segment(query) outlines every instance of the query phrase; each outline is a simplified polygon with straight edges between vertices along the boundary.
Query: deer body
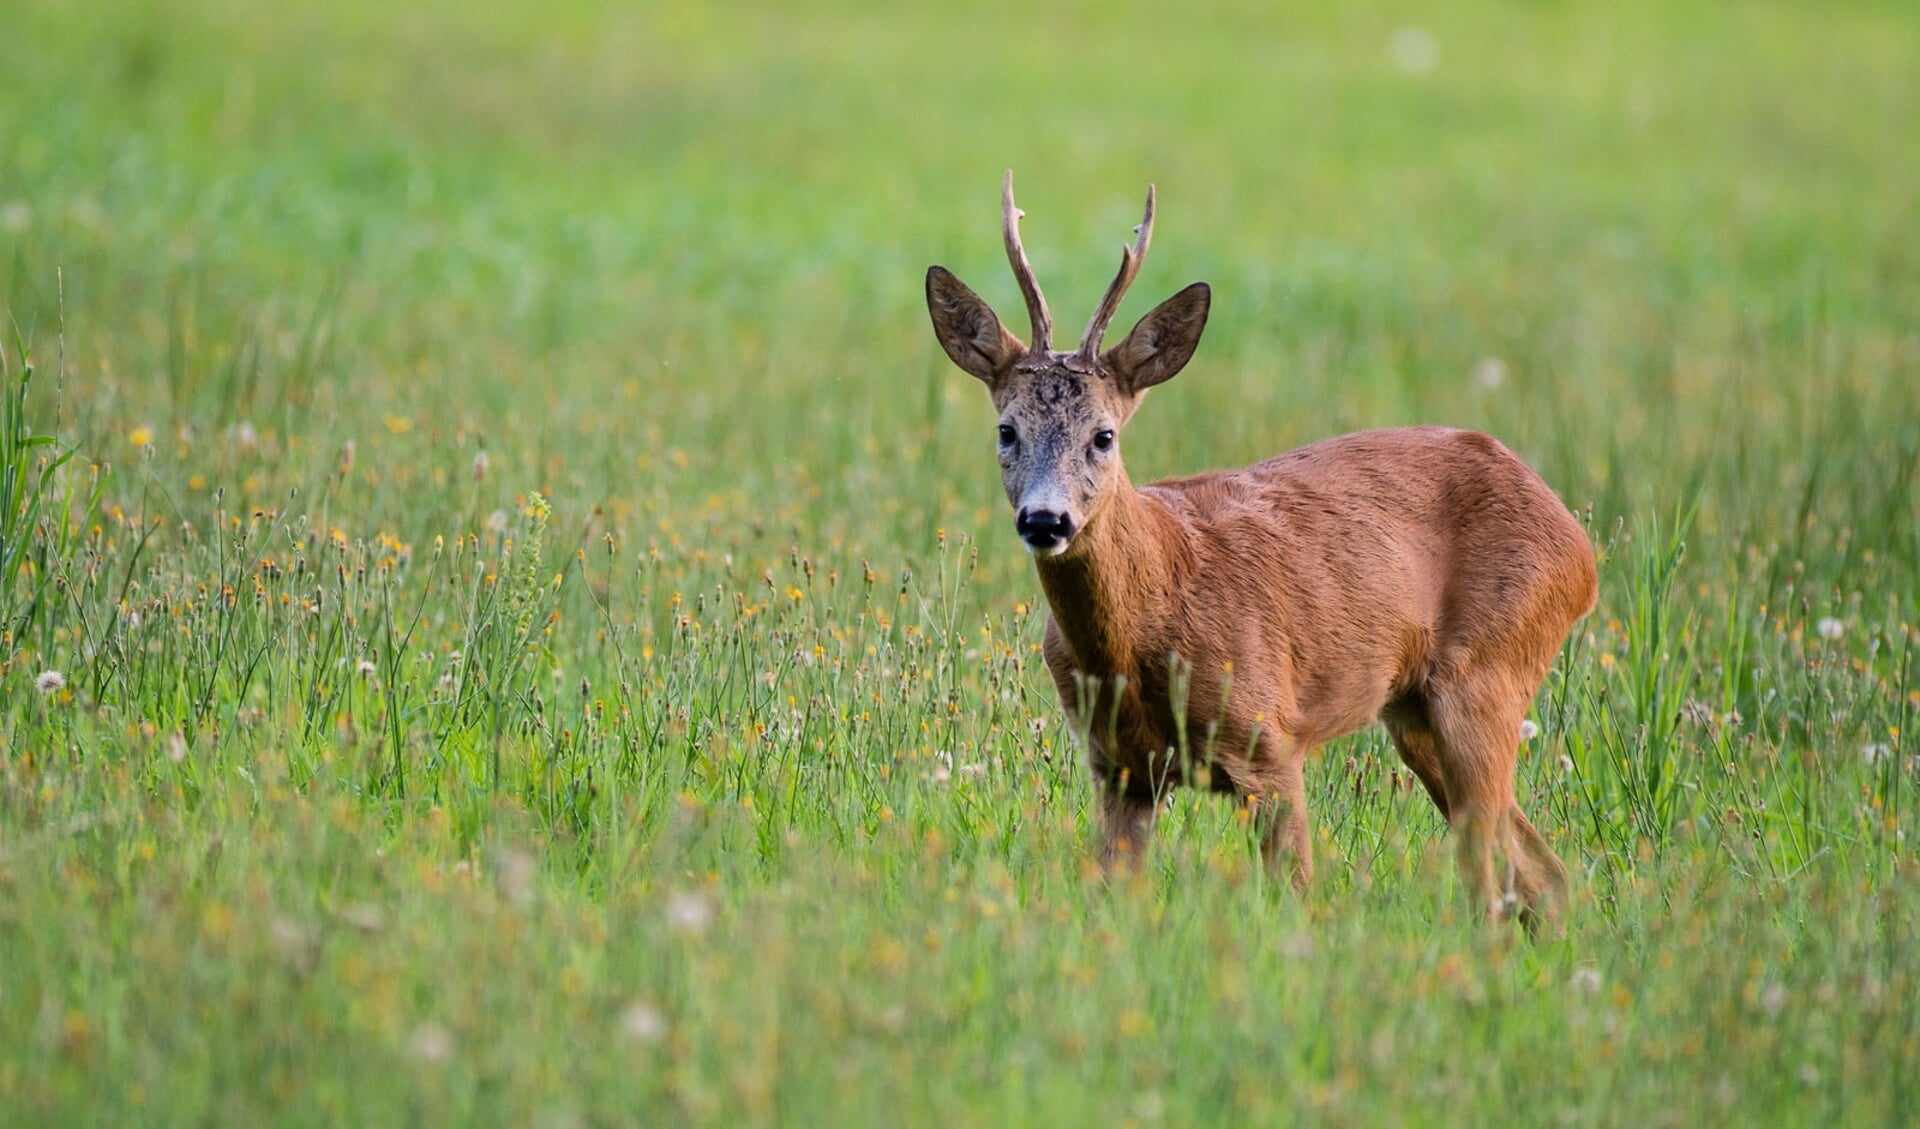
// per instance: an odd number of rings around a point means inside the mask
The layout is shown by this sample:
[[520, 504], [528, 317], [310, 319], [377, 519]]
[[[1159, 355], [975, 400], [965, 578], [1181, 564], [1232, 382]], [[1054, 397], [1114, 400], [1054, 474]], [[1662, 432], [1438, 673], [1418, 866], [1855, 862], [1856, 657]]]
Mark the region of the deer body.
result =
[[937, 335], [958, 365], [985, 381], [1000, 412], [1002, 476], [1050, 608], [1043, 651], [1062, 703], [1086, 743], [1101, 810], [1103, 856], [1110, 865], [1140, 861], [1162, 791], [1180, 783], [1238, 794], [1256, 808], [1266, 857], [1304, 886], [1313, 868], [1303, 766], [1313, 746], [1382, 720], [1400, 753], [1456, 833], [1462, 877], [1482, 908], [1551, 918], [1566, 901], [1566, 875], [1557, 857], [1514, 803], [1513, 781], [1526, 709], [1573, 623], [1591, 608], [1597, 593], [1593, 552], [1582, 527], [1532, 469], [1493, 439], [1475, 432], [1429, 427], [1366, 432], [1325, 440], [1245, 468], [1133, 486], [1122, 467], [1115, 437], [1147, 389], [1180, 371], [1197, 345], [1211, 293], [1197, 283], [1147, 315], [1120, 346], [1100, 354], [1100, 336], [1148, 247], [1154, 203], [1077, 352], [1053, 352], [1045, 306], [1020, 248], [1009, 174], [1003, 205], [1008, 252], [1034, 320], [1036, 348], [1020, 343], [975, 294], [938, 266], [929, 272], [928, 295]]

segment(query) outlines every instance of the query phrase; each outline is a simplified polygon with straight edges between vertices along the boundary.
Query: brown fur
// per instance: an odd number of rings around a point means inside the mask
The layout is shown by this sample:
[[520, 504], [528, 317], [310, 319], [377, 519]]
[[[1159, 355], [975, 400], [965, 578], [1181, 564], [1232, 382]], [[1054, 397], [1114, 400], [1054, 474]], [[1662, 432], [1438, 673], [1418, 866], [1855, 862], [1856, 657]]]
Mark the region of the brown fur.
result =
[[[1517, 907], [1531, 920], [1555, 918], [1566, 901], [1567, 876], [1554, 852], [1514, 803], [1520, 724], [1570, 628], [1596, 601], [1595, 557], [1583, 528], [1534, 471], [1492, 437], [1436, 426], [1366, 432], [1328, 439], [1245, 468], [1132, 486], [1111, 435], [1127, 422], [1147, 387], [1173, 376], [1191, 355], [1205, 322], [1208, 291], [1198, 283], [1147, 315], [1122, 344], [1099, 356], [1029, 351], [970, 289], [936, 266], [927, 281], [935, 332], [957, 364], [985, 382], [1016, 442], [1002, 445], [1003, 482], [1017, 510], [1039, 497], [1073, 521], [1067, 541], [1037, 550], [1036, 566], [1050, 609], [1044, 655], [1069, 718], [1084, 735], [1099, 794], [1105, 860], [1138, 863], [1163, 789], [1182, 783], [1235, 793], [1257, 809], [1266, 857], [1304, 887], [1313, 870], [1303, 762], [1313, 747], [1379, 720], [1458, 838], [1458, 864], [1475, 903], [1498, 916]], [[1108, 429], [1106, 448], [1090, 439]]]

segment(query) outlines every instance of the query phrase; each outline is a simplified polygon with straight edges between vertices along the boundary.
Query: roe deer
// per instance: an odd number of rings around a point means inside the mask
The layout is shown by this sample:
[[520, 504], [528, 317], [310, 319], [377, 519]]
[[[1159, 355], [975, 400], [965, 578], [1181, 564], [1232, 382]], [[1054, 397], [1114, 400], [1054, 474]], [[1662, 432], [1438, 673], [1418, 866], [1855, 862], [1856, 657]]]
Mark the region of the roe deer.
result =
[[1097, 788], [1105, 864], [1139, 865], [1163, 788], [1185, 783], [1237, 794], [1256, 811], [1266, 861], [1304, 888], [1313, 870], [1303, 768], [1308, 750], [1378, 719], [1457, 837], [1457, 862], [1478, 911], [1552, 922], [1566, 903], [1568, 878], [1558, 856], [1515, 804], [1514, 779], [1525, 713], [1572, 625], [1595, 605], [1595, 553], [1580, 523], [1525, 462], [1486, 434], [1434, 426], [1379, 430], [1327, 439], [1245, 468], [1132, 486], [1116, 438], [1150, 388], [1175, 376], [1192, 357], [1209, 313], [1210, 287], [1196, 282], [1149, 312], [1116, 347], [1101, 352], [1103, 336], [1150, 245], [1155, 205], [1151, 186], [1137, 234], [1074, 352], [1053, 350], [1049, 312], [1020, 242], [1010, 171], [1003, 187], [1003, 241], [1033, 326], [1031, 347], [1009, 331], [981, 298], [941, 266], [929, 268], [926, 293], [935, 333], [953, 363], [986, 384], [999, 415], [999, 463], [1018, 534], [1032, 553], [1049, 608], [1043, 654], [1071, 723], [1083, 734]]

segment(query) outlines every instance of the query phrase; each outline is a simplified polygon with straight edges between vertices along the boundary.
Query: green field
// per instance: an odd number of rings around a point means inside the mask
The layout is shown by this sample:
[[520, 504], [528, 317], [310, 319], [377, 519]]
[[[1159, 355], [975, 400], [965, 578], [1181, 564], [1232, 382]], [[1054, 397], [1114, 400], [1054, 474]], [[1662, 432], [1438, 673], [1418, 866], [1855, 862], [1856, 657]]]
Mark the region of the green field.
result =
[[[1014, 4], [241, 3], [237, 0], [0, 0], [0, 330], [6, 331], [0, 571], [0, 1124], [626, 1124], [1910, 1124], [1920, 1112], [1920, 159], [1920, 13], [1909, 4], [1460, 3], [1441, 6]], [[1118, 326], [1195, 278], [1213, 283], [1213, 317], [1194, 364], [1151, 398], [1124, 438], [1134, 480], [1247, 462], [1341, 430], [1429, 421], [1489, 429], [1531, 462], [1591, 528], [1603, 591], [1537, 700], [1519, 796], [1575, 875], [1566, 939], [1481, 924], [1457, 887], [1445, 828], [1378, 731], [1335, 743], [1309, 769], [1320, 867], [1305, 898], [1263, 874], [1244, 812], [1215, 797], [1178, 795], [1144, 874], [1105, 882], [1092, 868], [1093, 796], [1036, 650], [1045, 610], [998, 485], [992, 406], [935, 344], [922, 298], [926, 265], [947, 265], [1025, 328], [999, 239], [999, 182], [1018, 173], [1027, 249], [1067, 330], [1090, 312], [1152, 180], [1161, 204], [1153, 250]]]

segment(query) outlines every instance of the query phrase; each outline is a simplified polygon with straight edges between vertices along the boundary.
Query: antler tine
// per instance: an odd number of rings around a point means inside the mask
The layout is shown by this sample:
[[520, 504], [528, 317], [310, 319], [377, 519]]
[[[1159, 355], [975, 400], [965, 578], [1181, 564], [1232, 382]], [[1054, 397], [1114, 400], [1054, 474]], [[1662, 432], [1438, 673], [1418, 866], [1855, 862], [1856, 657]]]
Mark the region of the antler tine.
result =
[[1147, 191], [1143, 220], [1134, 230], [1138, 235], [1132, 246], [1124, 247], [1120, 269], [1087, 326], [1078, 350], [1081, 356], [1090, 359], [1096, 355], [1111, 321], [1127, 291], [1138, 273], [1150, 243], [1155, 213], [1155, 189], [1151, 183]]
[[1003, 186], [1003, 236], [1009, 261], [1024, 298], [1032, 326], [1032, 351], [1044, 353], [1050, 351], [1052, 326], [1046, 303], [1022, 246], [1018, 230], [1018, 221], [1025, 214], [1015, 205], [1012, 182], [1012, 172], [1010, 168], [1006, 174]]

